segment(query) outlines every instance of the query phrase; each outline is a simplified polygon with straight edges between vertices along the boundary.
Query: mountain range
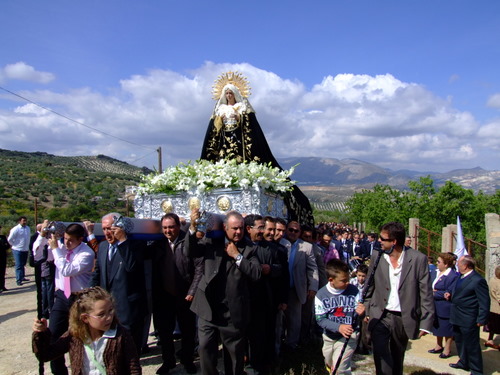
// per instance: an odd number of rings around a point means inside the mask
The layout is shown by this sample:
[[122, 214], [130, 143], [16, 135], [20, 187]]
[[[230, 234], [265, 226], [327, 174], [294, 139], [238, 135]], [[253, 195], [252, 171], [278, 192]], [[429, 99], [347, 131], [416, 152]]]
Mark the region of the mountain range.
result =
[[[5, 198], [18, 198], [24, 201], [33, 199], [44, 193], [40, 200], [50, 206], [58, 202], [64, 206], [79, 199], [85, 201], [95, 196], [120, 197], [125, 193], [125, 185], [136, 185], [140, 175], [152, 171], [146, 167], [140, 168], [104, 155], [90, 156], [56, 156], [42, 152], [24, 152], [4, 150], [0, 149], [0, 197]], [[407, 170], [392, 171], [367, 162], [353, 159], [342, 159], [311, 157], [295, 157], [278, 159], [283, 168], [288, 169], [297, 164], [292, 177], [317, 208], [330, 210], [343, 209], [345, 201], [357, 191], [371, 188], [377, 184], [387, 185], [399, 189], [407, 189], [409, 180], [417, 180], [421, 177], [429, 176], [434, 180], [435, 186], [439, 187], [449, 180], [475, 192], [482, 191], [487, 194], [494, 194], [500, 187], [500, 171], [489, 171], [479, 168], [454, 170], [446, 173], [422, 172]], [[105, 179], [113, 179], [113, 187], [103, 192], [102, 183], [107, 187], [111, 186]], [[77, 187], [75, 179], [80, 179]]]
[[281, 166], [286, 169], [298, 164], [292, 177], [306, 192], [312, 187], [352, 187], [352, 191], [362, 188], [370, 188], [377, 184], [387, 185], [400, 189], [405, 189], [410, 180], [417, 180], [421, 177], [431, 176], [436, 187], [440, 187], [449, 180], [458, 184], [465, 188], [473, 190], [477, 192], [481, 191], [487, 194], [494, 194], [500, 187], [500, 171], [489, 171], [478, 167], [470, 169], [458, 169], [443, 173], [433, 172], [422, 172], [407, 170], [400, 170], [394, 171], [380, 167], [374, 164], [354, 159], [341, 159], [314, 157], [296, 157], [292, 158], [282, 158], [278, 160]]

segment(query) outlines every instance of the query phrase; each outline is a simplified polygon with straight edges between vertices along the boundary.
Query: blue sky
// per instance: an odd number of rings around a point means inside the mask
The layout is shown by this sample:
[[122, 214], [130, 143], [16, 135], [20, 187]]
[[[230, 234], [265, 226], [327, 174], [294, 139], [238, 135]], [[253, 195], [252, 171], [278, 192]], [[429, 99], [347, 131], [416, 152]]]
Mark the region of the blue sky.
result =
[[28, 151], [43, 151], [60, 155], [89, 155], [101, 153], [142, 166], [152, 167], [157, 161], [155, 149], [162, 145], [165, 165], [198, 158], [212, 108], [211, 87], [218, 74], [228, 70], [238, 70], [248, 77], [252, 88], [250, 100], [276, 157], [311, 156], [361, 159], [387, 168], [441, 171], [479, 166], [498, 171], [500, 118], [500, 1], [437, 1], [254, 1], [250, 2], [208, 1], [68, 1], [2, 0], [0, 7], [0, 86], [99, 131], [88, 129], [0, 89], [0, 148]]

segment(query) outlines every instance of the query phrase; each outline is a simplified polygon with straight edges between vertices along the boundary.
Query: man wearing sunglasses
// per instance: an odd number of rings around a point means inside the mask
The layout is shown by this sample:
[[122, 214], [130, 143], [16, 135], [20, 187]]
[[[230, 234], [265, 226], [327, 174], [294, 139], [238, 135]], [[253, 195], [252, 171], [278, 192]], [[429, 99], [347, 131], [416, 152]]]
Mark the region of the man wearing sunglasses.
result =
[[384, 252], [376, 270], [373, 284], [369, 288], [365, 302], [366, 310], [366, 319], [371, 334], [373, 351], [377, 374], [402, 374], [405, 350], [409, 339], [416, 339], [430, 332], [433, 326], [434, 312], [433, 294], [428, 269], [427, 258], [424, 254], [405, 246], [405, 229], [401, 223], [392, 222], [382, 226], [380, 233], [379, 241], [381, 246], [380, 250], [374, 248], [368, 273], [370, 275], [379, 251]]

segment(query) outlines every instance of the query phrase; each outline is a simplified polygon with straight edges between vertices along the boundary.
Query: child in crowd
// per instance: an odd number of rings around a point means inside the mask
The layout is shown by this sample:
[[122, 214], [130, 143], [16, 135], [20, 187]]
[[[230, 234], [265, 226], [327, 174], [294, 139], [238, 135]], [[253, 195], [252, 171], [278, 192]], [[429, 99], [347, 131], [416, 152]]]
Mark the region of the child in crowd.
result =
[[76, 293], [76, 298], [70, 310], [69, 325], [69, 330], [55, 342], [51, 343], [51, 333], [47, 326], [47, 320], [43, 318], [34, 322], [33, 328], [34, 332], [32, 341], [34, 353], [40, 361], [48, 361], [61, 356], [69, 352], [72, 374], [138, 374], [142, 373], [135, 345], [130, 334], [118, 324], [111, 295], [100, 287], [92, 287]]
[[350, 284], [356, 286], [359, 290], [361, 292], [365, 285], [366, 280], [368, 271], [368, 266], [364, 264], [360, 264], [357, 268], [355, 273], [355, 277], [354, 277], [350, 280]]
[[357, 333], [352, 326], [354, 314], [363, 315], [365, 310], [364, 305], [359, 302], [361, 294], [357, 287], [349, 284], [349, 268], [345, 263], [337, 259], [332, 259], [327, 263], [326, 268], [328, 279], [328, 283], [322, 288], [318, 292], [315, 298], [315, 314], [318, 325], [323, 328], [323, 354], [328, 372], [335, 366], [345, 341], [349, 336], [351, 338], [348, 343], [338, 370], [338, 374], [351, 374], [351, 358], [357, 344]]
[[[367, 335], [367, 323], [363, 320], [359, 320], [358, 346], [357, 347], [355, 353], [364, 355], [369, 354], [370, 346], [369, 339]], [[350, 284], [356, 286], [361, 293], [366, 284], [368, 270], [368, 266], [364, 264], [358, 265], [355, 275], [355, 277], [350, 280]]]

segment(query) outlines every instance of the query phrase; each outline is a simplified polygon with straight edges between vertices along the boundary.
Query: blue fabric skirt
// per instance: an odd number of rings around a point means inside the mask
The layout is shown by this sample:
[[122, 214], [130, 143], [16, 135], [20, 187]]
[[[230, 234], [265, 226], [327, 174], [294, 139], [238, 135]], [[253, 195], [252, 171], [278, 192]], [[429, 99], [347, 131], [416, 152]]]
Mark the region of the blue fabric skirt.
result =
[[434, 336], [445, 337], [450, 337], [454, 336], [453, 331], [453, 327], [448, 318], [437, 317], [437, 321], [435, 322], [433, 330], [433, 334]]

